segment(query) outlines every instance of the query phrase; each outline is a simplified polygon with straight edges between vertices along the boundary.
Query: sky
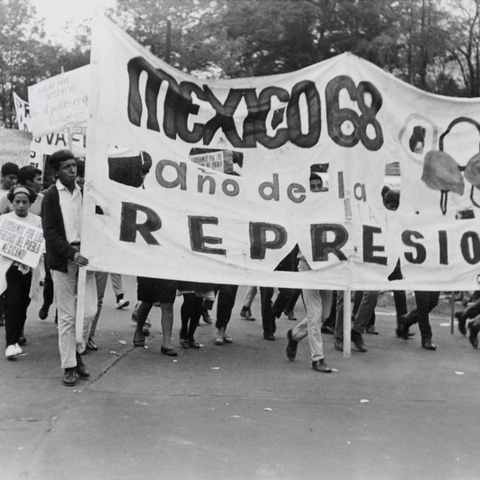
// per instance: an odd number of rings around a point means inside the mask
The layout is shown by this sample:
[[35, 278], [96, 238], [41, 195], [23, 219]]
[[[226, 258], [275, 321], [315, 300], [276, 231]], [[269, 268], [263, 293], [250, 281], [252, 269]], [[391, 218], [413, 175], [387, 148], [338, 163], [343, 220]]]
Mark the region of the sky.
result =
[[87, 19], [91, 19], [97, 11], [100, 13], [106, 8], [114, 6], [116, 0], [31, 0], [32, 5], [36, 8], [38, 15], [45, 18], [45, 28], [48, 37], [53, 40], [62, 41], [62, 29], [68, 24], [75, 26], [87, 21]]

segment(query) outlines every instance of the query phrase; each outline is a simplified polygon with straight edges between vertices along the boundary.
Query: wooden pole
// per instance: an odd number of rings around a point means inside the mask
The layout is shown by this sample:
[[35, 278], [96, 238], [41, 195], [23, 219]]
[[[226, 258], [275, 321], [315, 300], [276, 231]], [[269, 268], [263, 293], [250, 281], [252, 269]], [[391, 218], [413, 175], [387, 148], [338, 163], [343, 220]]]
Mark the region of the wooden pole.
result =
[[451, 323], [450, 328], [451, 334], [454, 334], [454, 325], [455, 301], [455, 292], [452, 291], [451, 294]]
[[82, 343], [83, 339], [84, 317], [84, 305], [85, 299], [86, 279], [86, 275], [87, 271], [86, 267], [80, 267], [79, 269], [77, 287], [77, 293], [76, 316], [76, 343]]
[[343, 301], [344, 305], [343, 314], [343, 358], [351, 358], [351, 314], [352, 310], [351, 301], [351, 289], [347, 288], [344, 292], [344, 297]]

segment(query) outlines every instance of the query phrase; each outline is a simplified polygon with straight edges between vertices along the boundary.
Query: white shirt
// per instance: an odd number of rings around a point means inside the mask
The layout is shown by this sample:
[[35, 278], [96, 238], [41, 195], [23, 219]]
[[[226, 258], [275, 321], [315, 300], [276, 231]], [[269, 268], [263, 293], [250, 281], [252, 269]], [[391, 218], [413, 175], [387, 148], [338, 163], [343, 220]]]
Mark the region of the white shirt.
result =
[[60, 206], [64, 223], [66, 236], [66, 240], [70, 243], [80, 242], [81, 236], [82, 208], [82, 195], [77, 183], [72, 193], [57, 179], [56, 186], [59, 193]]

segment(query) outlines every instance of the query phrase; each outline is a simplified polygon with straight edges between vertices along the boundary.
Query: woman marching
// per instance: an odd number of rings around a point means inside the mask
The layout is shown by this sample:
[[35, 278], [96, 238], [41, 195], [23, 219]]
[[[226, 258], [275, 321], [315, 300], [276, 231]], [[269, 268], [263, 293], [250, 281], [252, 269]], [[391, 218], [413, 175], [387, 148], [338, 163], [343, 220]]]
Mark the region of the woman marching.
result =
[[[12, 359], [21, 354], [22, 350], [19, 344], [19, 339], [22, 334], [26, 319], [27, 309], [31, 301], [30, 290], [32, 283], [32, 269], [28, 266], [1, 255], [0, 260], [0, 294], [4, 294], [6, 346], [6, 359]], [[1, 220], [5, 221], [8, 218], [26, 223], [40, 229], [42, 228], [40, 217], [29, 212], [29, 208], [36, 198], [36, 194], [25, 186], [14, 186], [6, 196], [12, 205], [13, 211], [1, 216]]]

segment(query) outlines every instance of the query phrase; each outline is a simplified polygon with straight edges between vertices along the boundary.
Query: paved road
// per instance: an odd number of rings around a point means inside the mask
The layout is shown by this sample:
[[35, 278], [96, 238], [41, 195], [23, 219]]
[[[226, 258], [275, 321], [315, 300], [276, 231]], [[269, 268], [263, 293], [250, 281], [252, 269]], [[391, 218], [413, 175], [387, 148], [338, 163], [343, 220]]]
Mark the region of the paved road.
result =
[[[432, 322], [437, 352], [421, 350], [418, 335], [408, 342], [394, 337], [394, 318], [388, 308], [378, 309], [378, 336], [365, 336], [368, 353], [353, 352], [351, 360], [334, 350], [332, 337], [324, 336], [327, 362], [338, 371], [328, 376], [311, 371], [307, 341], [301, 344], [296, 362], [289, 362], [284, 355], [286, 331], [295, 324], [284, 317], [278, 321], [277, 342], [264, 341], [260, 321], [242, 321], [238, 314], [245, 289], [241, 286], [229, 331], [234, 339], [233, 345], [213, 346], [212, 338], [213, 327], [203, 324], [198, 330], [197, 340], [204, 345], [201, 350], [181, 350], [176, 360], [160, 354], [160, 309], [155, 308], [151, 316], [154, 326], [146, 348], [133, 348], [134, 323], [130, 320], [131, 310], [115, 310], [113, 294], [109, 285], [97, 339], [99, 350], [84, 357], [93, 378], [70, 389], [62, 385], [54, 317], [41, 321], [37, 320], [38, 303], [32, 304], [26, 330], [28, 342], [24, 355], [15, 361], [0, 360], [0, 480], [159, 479], [480, 479], [478, 459], [479, 429], [477, 422], [480, 351], [474, 350], [463, 336], [450, 334], [447, 317], [434, 316]], [[135, 298], [135, 282], [127, 277], [128, 298]], [[180, 298], [175, 305], [175, 338], [178, 336]], [[259, 318], [259, 302], [257, 298], [252, 311]], [[303, 309], [300, 304], [295, 311], [300, 318]]]

